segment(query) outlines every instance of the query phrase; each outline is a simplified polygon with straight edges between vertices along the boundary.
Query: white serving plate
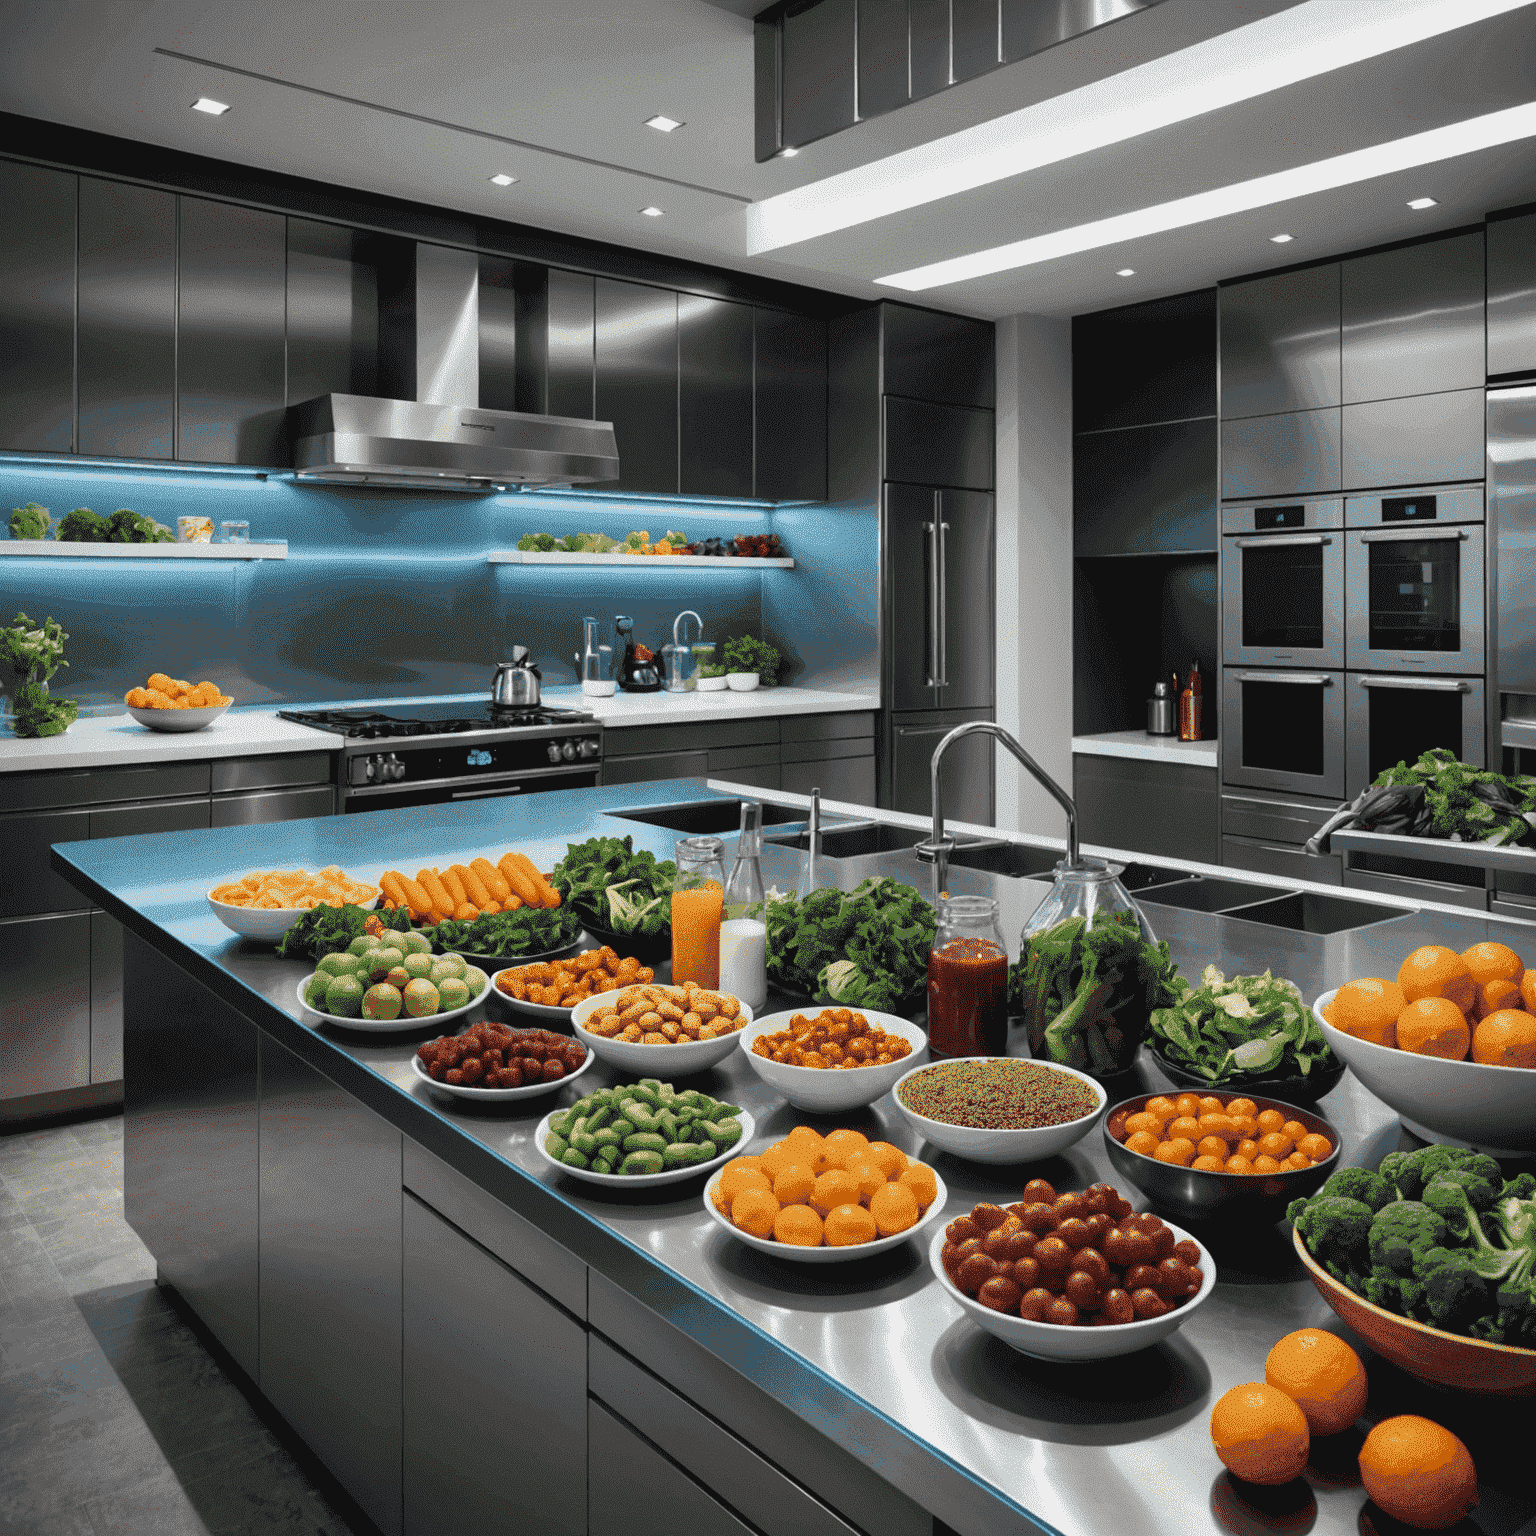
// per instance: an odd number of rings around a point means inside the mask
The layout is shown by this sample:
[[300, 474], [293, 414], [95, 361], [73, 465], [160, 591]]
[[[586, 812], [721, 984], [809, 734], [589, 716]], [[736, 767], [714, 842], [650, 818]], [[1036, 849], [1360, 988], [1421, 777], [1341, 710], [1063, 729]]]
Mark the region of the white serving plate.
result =
[[[1039, 1063], [1053, 1070], [1069, 1075], [1089, 1085], [1098, 1096], [1098, 1108], [1079, 1119], [1056, 1126], [1012, 1129], [987, 1129], [956, 1126], [931, 1119], [912, 1110], [901, 1100], [900, 1089], [906, 1078], [937, 1064], [913, 1068], [899, 1079], [893, 1089], [894, 1103], [915, 1131], [924, 1139], [956, 1156], [988, 1164], [1019, 1164], [1052, 1155], [1080, 1140], [1098, 1123], [1108, 1105], [1108, 1096], [1101, 1083], [1082, 1071], [1055, 1063]], [[952, 1058], [953, 1061], [987, 1063], [998, 1058]]]
[[[585, 999], [570, 1011], [574, 1035], [602, 1060], [618, 1068], [645, 1076], [658, 1076], [662, 1079], [698, 1073], [718, 1064], [737, 1049], [739, 1030], [709, 1041], [691, 1041], [663, 1046], [613, 1040], [596, 1035], [584, 1028], [584, 1022], [613, 998], [611, 992]], [[743, 1003], [739, 1006], [746, 1020], [743, 1030], [752, 1026], [753, 1014], [749, 1006]]]
[[733, 1238], [758, 1251], [791, 1262], [811, 1264], [831, 1264], [847, 1262], [886, 1252], [922, 1234], [942, 1219], [947, 1199], [947, 1186], [935, 1170], [937, 1196], [914, 1226], [901, 1233], [857, 1245], [805, 1247], [759, 1238], [740, 1229], [714, 1205], [713, 1194], [719, 1175], [712, 1176], [703, 1193], [704, 1207], [714, 1222]]
[[545, 1146], [545, 1139], [550, 1132], [550, 1122], [556, 1111], [546, 1115], [534, 1132], [535, 1147], [544, 1161], [561, 1173], [591, 1184], [615, 1188], [648, 1188], [677, 1183], [701, 1174], [717, 1173], [725, 1164], [743, 1153], [739, 1150], [750, 1141], [755, 1131], [755, 1119], [744, 1109], [735, 1117], [742, 1125], [742, 1136], [732, 1148], [705, 1163], [651, 1175], [627, 1175], [603, 1174], [566, 1165], [550, 1155]]
[[1330, 1047], [1369, 1090], [1397, 1113], [1406, 1127], [1427, 1140], [1452, 1141], [1497, 1155], [1521, 1156], [1536, 1151], [1536, 1069], [1447, 1060], [1374, 1044], [1339, 1030], [1327, 1022], [1322, 1013], [1333, 1002], [1337, 988], [1322, 994], [1312, 1005], [1314, 1015]]
[[596, 1059], [589, 1050], [582, 1065], [574, 1071], [552, 1082], [535, 1084], [512, 1089], [498, 1088], [489, 1089], [450, 1084], [433, 1079], [424, 1067], [418, 1055], [413, 1054], [411, 1061], [416, 1078], [430, 1089], [450, 1096], [484, 1102], [510, 1102], [541, 1097], [554, 1092], [582, 1076], [593, 1064]]
[[485, 989], [469, 1002], [457, 1008], [421, 1017], [408, 1016], [404, 1013], [396, 1020], [375, 1020], [336, 1016], [314, 1008], [304, 1001], [304, 989], [316, 973], [312, 972], [299, 982], [296, 989], [296, 995], [304, 1014], [316, 1017], [325, 1022], [362, 1033], [387, 1034], [416, 1032], [464, 1015], [484, 1001], [490, 989], [488, 981]]
[[[929, 1247], [930, 1265], [946, 1295], [960, 1306], [971, 1320], [1022, 1354], [1049, 1361], [1072, 1362], [1110, 1358], [1139, 1351], [1175, 1332], [1211, 1297], [1216, 1280], [1216, 1266], [1207, 1246], [1200, 1242], [1202, 1283], [1200, 1291], [1165, 1316], [1123, 1324], [1099, 1326], [1070, 1326], [1032, 1321], [1013, 1314], [1002, 1314], [961, 1293], [945, 1272], [940, 1257], [946, 1239], [943, 1230], [935, 1233]], [[1170, 1222], [1165, 1223], [1179, 1240], [1190, 1238], [1191, 1234]]]
[[199, 730], [211, 724], [226, 712], [233, 705], [228, 705], [183, 709], [155, 709], [124, 705], [128, 713], [140, 724], [152, 730], [167, 733], [184, 733]]
[[[292, 924], [312, 909], [261, 909], [237, 906], [216, 901], [210, 894], [207, 898], [210, 908], [223, 924], [243, 937], [266, 942], [277, 942]], [[365, 910], [373, 910], [381, 897], [376, 889], [374, 896], [367, 901], [355, 904]]]
[[892, 1063], [844, 1069], [799, 1067], [775, 1062], [752, 1053], [752, 1043], [757, 1037], [783, 1031], [798, 1014], [813, 1018], [834, 1005], [812, 1005], [776, 1013], [755, 1020], [741, 1031], [741, 1049], [754, 1072], [798, 1109], [811, 1113], [834, 1113], [874, 1103], [916, 1064], [926, 1061], [927, 1039], [925, 1031], [895, 1015], [866, 1009], [855, 1010], [871, 1023], [904, 1040], [912, 1047], [912, 1053]]
[[531, 960], [521, 960], [494, 972], [490, 977], [491, 995], [494, 999], [512, 1010], [548, 1023], [569, 1025], [573, 1008], [540, 1004], [517, 999], [499, 989], [497, 984], [499, 976], [510, 970], [535, 962]]

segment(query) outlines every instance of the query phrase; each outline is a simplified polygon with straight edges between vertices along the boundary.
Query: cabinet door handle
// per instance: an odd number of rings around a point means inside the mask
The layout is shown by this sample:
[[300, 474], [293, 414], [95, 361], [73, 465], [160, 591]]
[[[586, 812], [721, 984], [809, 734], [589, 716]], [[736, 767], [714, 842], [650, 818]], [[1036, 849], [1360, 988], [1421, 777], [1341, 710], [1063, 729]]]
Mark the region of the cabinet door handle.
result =
[[1472, 684], [1464, 680], [1423, 677], [1417, 675], [1383, 676], [1370, 675], [1359, 677], [1360, 686], [1367, 688], [1387, 688], [1442, 692], [1471, 693]]
[[1250, 548], [1273, 548], [1311, 546], [1325, 546], [1332, 543], [1331, 537], [1320, 534], [1298, 534], [1293, 535], [1254, 537], [1240, 537], [1233, 540], [1234, 546], [1239, 549]]
[[940, 521], [938, 525], [938, 576], [936, 585], [939, 596], [938, 649], [937, 686], [947, 687], [947, 535], [950, 524]]
[[1434, 527], [1426, 524], [1399, 530], [1375, 530], [1363, 532], [1358, 536], [1362, 543], [1416, 540], [1447, 541], [1453, 540], [1466, 541], [1471, 536], [1467, 530], [1462, 528]]
[[929, 584], [927, 598], [927, 617], [929, 650], [926, 686], [933, 688], [941, 686], [941, 673], [939, 647], [941, 612], [940, 560], [938, 523], [936, 519], [922, 525], [929, 538]]
[[1235, 673], [1236, 680], [1243, 682], [1268, 683], [1327, 687], [1332, 685], [1334, 679], [1326, 674], [1266, 672], [1262, 673], [1250, 672]]

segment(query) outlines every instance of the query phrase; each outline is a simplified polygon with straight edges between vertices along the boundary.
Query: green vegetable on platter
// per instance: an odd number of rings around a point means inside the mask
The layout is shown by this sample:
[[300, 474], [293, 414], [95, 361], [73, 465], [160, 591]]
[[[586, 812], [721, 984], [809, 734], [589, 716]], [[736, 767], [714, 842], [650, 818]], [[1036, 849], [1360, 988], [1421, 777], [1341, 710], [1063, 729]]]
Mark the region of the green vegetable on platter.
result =
[[582, 920], [621, 935], [658, 940], [670, 934], [671, 895], [677, 867], [672, 860], [658, 860], [649, 850], [634, 851], [632, 834], [621, 837], [594, 837], [581, 844], [569, 844], [564, 858], [552, 870], [550, 880], [562, 898], [562, 910], [573, 909]]

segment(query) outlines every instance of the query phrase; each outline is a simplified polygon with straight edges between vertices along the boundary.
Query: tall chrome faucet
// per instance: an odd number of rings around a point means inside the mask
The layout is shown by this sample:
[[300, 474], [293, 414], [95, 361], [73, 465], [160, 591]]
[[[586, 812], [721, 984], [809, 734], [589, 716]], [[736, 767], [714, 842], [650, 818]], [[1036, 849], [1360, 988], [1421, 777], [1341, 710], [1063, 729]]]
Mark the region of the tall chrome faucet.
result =
[[684, 610], [675, 617], [673, 627], [673, 637], [671, 645], [661, 648], [666, 659], [666, 687], [668, 691], [685, 691], [688, 686], [686, 666], [690, 655], [688, 646], [682, 638], [686, 620], [691, 618], [698, 627], [698, 638], [702, 639], [704, 627], [700, 615], [692, 610]]

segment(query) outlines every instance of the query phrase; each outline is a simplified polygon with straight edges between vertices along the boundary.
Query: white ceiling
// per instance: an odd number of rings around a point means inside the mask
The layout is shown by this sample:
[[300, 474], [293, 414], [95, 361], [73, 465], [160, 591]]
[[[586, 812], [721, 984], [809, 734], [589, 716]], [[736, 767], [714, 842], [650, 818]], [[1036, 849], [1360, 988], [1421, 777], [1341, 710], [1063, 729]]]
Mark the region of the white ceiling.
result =
[[[0, 0], [0, 102], [15, 113], [479, 215], [497, 217], [870, 298], [893, 296], [872, 280], [897, 270], [1122, 212], [1495, 110], [1536, 96], [1536, 5], [1054, 166], [756, 258], [747, 257], [742, 209], [749, 203], [1014, 111], [1288, 8], [1296, 0], [1171, 0], [1044, 53], [809, 146], [795, 159], [753, 163], [751, 0], [267, 0], [259, 5], [183, 0]], [[1219, 279], [1475, 221], [1491, 209], [1536, 198], [1536, 156], [1527, 142], [1130, 243], [925, 292], [917, 302], [992, 317], [1021, 311], [1065, 315], [1209, 285]], [[187, 109], [202, 94], [232, 104], [221, 119]], [[657, 111], [686, 122], [670, 136], [642, 126]], [[1441, 201], [1426, 214], [1408, 211], [1405, 200], [1425, 194]], [[487, 182], [499, 170], [520, 178], [505, 191]], [[1283, 248], [1267, 242], [1280, 229], [1298, 236]]]

